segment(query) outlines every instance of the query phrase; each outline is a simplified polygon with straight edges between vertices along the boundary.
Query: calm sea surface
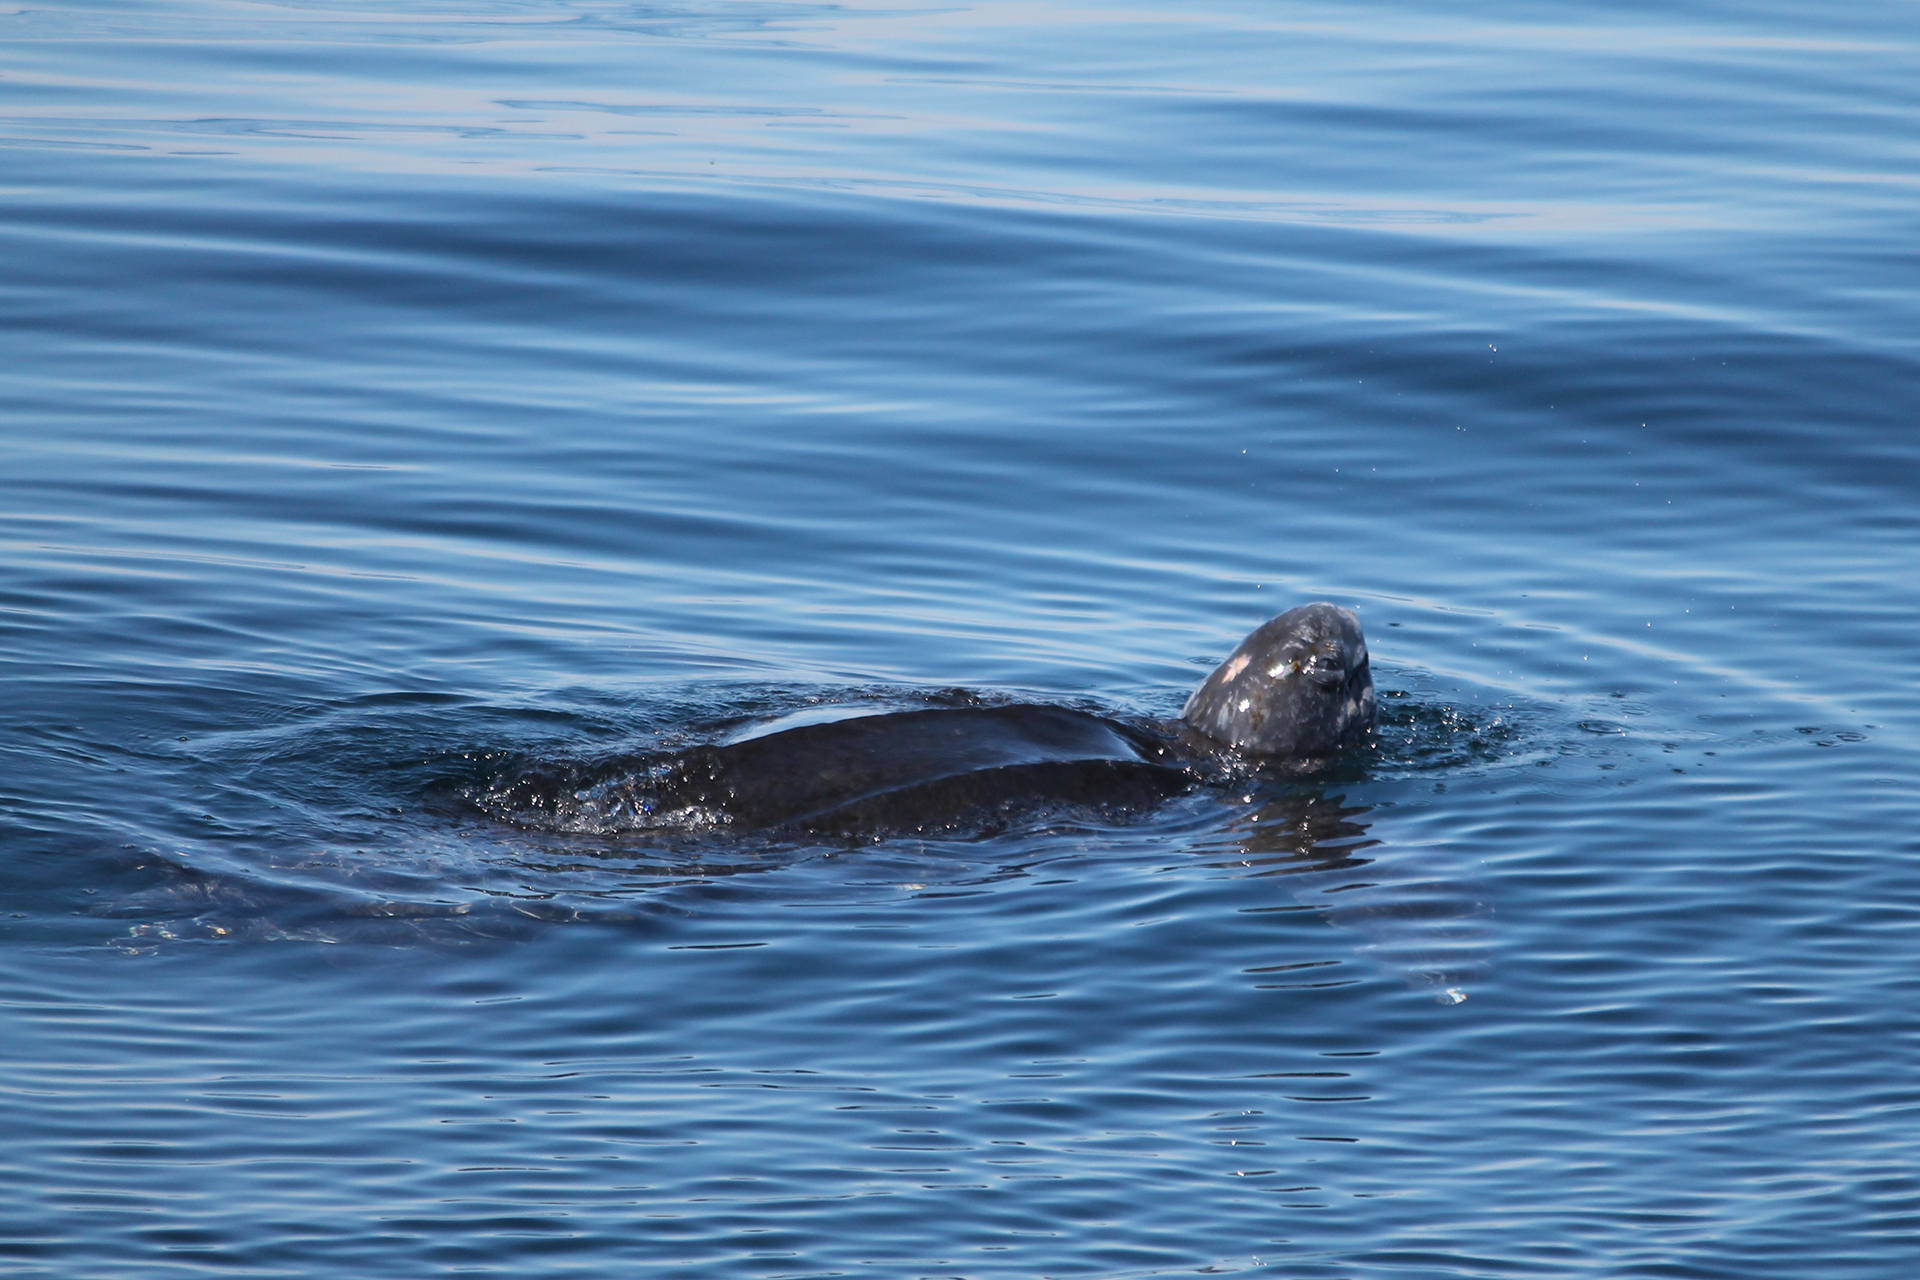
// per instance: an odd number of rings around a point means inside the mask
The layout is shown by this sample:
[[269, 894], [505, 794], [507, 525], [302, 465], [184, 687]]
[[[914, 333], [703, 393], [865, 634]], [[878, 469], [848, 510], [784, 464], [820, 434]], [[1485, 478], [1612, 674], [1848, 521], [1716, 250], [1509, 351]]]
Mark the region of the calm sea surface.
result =
[[[905, 5], [488, 0], [62, 0], [0, 17], [0, 1268], [21, 1276], [1163, 1277], [1899, 1277], [1920, 1257], [1920, 23], [1913, 4], [1150, 3]], [[605, 832], [513, 821], [492, 803], [519, 773], [741, 734], [780, 717], [978, 697], [1165, 716], [1253, 624], [1314, 598], [1354, 606], [1367, 625], [1384, 712], [1378, 747], [1286, 795], [1204, 791], [1107, 822], [1038, 814], [995, 835], [840, 842]]]

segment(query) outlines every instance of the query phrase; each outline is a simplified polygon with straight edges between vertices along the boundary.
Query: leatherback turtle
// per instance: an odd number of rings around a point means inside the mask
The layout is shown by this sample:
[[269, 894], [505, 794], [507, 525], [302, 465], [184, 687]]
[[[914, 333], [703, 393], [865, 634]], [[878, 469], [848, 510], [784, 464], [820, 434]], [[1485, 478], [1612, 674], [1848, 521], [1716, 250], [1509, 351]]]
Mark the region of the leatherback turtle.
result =
[[990, 832], [1018, 813], [1061, 808], [1113, 813], [1140, 809], [1189, 790], [1222, 771], [1223, 759], [1268, 768], [1308, 769], [1363, 743], [1375, 728], [1376, 706], [1368, 652], [1358, 618], [1349, 609], [1318, 601], [1289, 610], [1251, 632], [1186, 701], [1179, 721], [1129, 723], [1059, 706], [1027, 704], [934, 708], [855, 716], [661, 755], [604, 762], [590, 773], [534, 771], [492, 797], [495, 813], [583, 830], [613, 831], [717, 829], [860, 837], [961, 828]]

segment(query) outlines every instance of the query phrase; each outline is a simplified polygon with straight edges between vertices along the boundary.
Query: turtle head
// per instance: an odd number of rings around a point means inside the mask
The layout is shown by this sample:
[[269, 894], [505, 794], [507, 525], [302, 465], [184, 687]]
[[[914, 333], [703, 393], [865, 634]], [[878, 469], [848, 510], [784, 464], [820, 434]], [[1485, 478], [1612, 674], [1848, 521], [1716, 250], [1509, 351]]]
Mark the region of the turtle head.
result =
[[1376, 722], [1376, 704], [1366, 643], [1355, 612], [1322, 601], [1299, 606], [1272, 619], [1251, 633], [1187, 700], [1181, 718], [1191, 728], [1245, 753], [1283, 757], [1330, 756], [1363, 741]]

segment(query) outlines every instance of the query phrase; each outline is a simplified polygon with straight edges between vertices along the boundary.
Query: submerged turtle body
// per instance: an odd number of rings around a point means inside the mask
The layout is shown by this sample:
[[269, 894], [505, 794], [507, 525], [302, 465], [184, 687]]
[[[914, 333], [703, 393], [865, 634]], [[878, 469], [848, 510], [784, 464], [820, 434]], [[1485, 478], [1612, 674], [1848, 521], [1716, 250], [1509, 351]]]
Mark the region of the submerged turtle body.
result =
[[702, 746], [630, 764], [584, 789], [556, 778], [521, 795], [516, 810], [540, 809], [569, 827], [604, 831], [714, 828], [867, 837], [935, 829], [989, 831], [1022, 814], [1055, 808], [1115, 817], [1142, 810], [1199, 786], [1210, 762], [1222, 754], [1298, 763], [1322, 760], [1364, 742], [1375, 724], [1374, 696], [1365, 641], [1352, 611], [1317, 602], [1291, 610], [1257, 629], [1200, 685], [1175, 725], [1133, 725], [1066, 708], [1032, 705], [903, 711], [801, 726], [727, 744]]
[[809, 725], [725, 745], [692, 747], [641, 775], [601, 788], [600, 805], [607, 818], [618, 808], [638, 826], [722, 823], [736, 830], [790, 829], [812, 833], [857, 836], [944, 826], [991, 827], [1011, 810], [1053, 805], [1112, 810], [1144, 807], [1191, 789], [1196, 780], [1169, 746], [1115, 721], [1055, 706], [1015, 705], [999, 707], [908, 711]]

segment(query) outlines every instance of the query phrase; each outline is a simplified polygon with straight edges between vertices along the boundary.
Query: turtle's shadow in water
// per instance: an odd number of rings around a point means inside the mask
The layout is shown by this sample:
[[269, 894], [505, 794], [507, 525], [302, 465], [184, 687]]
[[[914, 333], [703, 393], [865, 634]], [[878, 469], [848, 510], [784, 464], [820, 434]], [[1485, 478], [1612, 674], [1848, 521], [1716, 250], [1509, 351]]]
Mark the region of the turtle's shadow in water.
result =
[[[1354, 951], [1450, 1005], [1465, 1001], [1469, 987], [1491, 975], [1493, 909], [1485, 887], [1434, 862], [1437, 850], [1396, 849], [1371, 834], [1371, 805], [1353, 804], [1323, 788], [1303, 788], [1263, 797], [1251, 797], [1217, 834], [1198, 843], [1194, 849], [1211, 867], [1229, 874], [1280, 880], [1294, 901], [1291, 905], [1261, 907], [1254, 910], [1312, 912], [1331, 926], [1359, 935]], [[1260, 984], [1277, 987], [1344, 985], [1342, 981], [1296, 975]]]

